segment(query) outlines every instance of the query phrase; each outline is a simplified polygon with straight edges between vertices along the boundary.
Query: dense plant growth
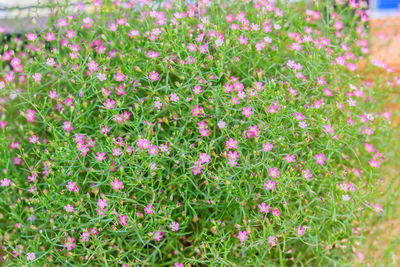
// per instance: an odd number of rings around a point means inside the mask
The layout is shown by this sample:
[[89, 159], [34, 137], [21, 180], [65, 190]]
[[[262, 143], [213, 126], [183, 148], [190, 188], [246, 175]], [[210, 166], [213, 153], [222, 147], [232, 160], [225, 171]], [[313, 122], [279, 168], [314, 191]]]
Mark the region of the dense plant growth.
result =
[[174, 1], [152, 2], [145, 0], [123, 1], [93, 0], [87, 5], [79, 4], [67, 10], [57, 3], [47, 29], [14, 39], [4, 46], [0, 63], [2, 67], [0, 133], [0, 183], [0, 228], [5, 264], [19, 265], [110, 266], [208, 266], [323, 265], [346, 264], [354, 244], [362, 235], [362, 217], [385, 211], [375, 198], [380, 166], [384, 161], [383, 148], [389, 137], [390, 113], [380, 109], [383, 103], [375, 100], [381, 92], [362, 82], [356, 73], [358, 60], [368, 53], [366, 3], [353, 1], [318, 1], [314, 4], [299, 3], [293, 4], [270, 1]]

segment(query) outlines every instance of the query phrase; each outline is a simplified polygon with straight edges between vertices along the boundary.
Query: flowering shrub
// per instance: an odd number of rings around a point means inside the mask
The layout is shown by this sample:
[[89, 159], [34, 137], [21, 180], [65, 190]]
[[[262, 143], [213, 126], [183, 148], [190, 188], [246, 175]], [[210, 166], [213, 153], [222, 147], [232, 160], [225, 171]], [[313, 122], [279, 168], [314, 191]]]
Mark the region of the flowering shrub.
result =
[[79, 4], [72, 10], [56, 5], [47, 30], [15, 39], [2, 52], [1, 115], [0, 233], [3, 238], [4, 260], [10, 264], [132, 266], [205, 266], [310, 264], [314, 266], [346, 262], [355, 242], [361, 238], [360, 217], [384, 211], [375, 199], [380, 166], [384, 163], [383, 144], [388, 132], [391, 114], [380, 109], [383, 103], [374, 99], [379, 92], [364, 84], [356, 73], [358, 60], [368, 53], [366, 3], [338, 1], [333, 5], [320, 1], [316, 5], [277, 3], [273, 1], [206, 1], [183, 3], [179, 1], [151, 2], [147, 0], [121, 1], [94, 0], [90, 2], [91, 13], [86, 13], [84, 4]]

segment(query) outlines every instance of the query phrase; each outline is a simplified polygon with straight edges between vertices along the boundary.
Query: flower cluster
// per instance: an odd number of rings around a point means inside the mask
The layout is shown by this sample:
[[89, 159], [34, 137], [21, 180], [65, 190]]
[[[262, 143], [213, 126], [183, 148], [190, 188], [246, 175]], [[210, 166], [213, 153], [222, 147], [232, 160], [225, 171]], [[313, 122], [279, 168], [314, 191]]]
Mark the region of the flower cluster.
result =
[[386, 208], [375, 203], [374, 194], [386, 151], [381, 141], [388, 131], [392, 114], [380, 106], [379, 95], [371, 83], [363, 83], [356, 73], [359, 59], [368, 53], [366, 4], [359, 1], [338, 1], [333, 5], [322, 2], [304, 9], [296, 4], [277, 1], [209, 1], [94, 0], [62, 8], [63, 12], [52, 12], [49, 28], [40, 33], [31, 32], [22, 37], [16, 37], [2, 50], [0, 84], [0, 203], [4, 257], [12, 265], [39, 265], [143, 266], [280, 265], [335, 265], [333, 261], [351, 250], [337, 244], [345, 242], [351, 247], [360, 237], [352, 233], [353, 222], [369, 212], [382, 213]]

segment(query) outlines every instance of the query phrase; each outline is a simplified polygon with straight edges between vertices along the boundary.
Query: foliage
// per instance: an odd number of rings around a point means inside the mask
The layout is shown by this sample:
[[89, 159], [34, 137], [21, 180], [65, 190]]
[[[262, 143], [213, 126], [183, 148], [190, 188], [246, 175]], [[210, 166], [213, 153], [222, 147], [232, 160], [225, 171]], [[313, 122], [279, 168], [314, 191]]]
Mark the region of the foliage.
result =
[[48, 29], [13, 39], [4, 49], [1, 62], [4, 80], [1, 84], [1, 117], [0, 231], [7, 264], [43, 266], [57, 264], [65, 266], [95, 265], [108, 266], [186, 266], [347, 265], [355, 242], [361, 240], [365, 217], [385, 211], [376, 201], [381, 164], [391, 137], [390, 126], [391, 114], [382, 109], [383, 93], [356, 74], [357, 62], [368, 53], [366, 3], [318, 1], [314, 4], [265, 1], [201, 1], [196, 3], [180, 1], [151, 2], [146, 0], [124, 1], [94, 0], [88, 6], [80, 5], [67, 9], [55, 3]]

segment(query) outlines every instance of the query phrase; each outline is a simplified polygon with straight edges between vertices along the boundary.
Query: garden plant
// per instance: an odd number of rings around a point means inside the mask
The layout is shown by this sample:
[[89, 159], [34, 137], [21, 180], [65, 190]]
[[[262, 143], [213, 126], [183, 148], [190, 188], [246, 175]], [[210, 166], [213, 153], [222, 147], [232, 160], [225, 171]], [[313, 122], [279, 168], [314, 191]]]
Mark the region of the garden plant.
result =
[[[8, 266], [330, 266], [350, 264], [355, 244], [363, 241], [363, 228], [368, 218], [383, 216], [385, 209], [378, 199], [380, 180], [391, 138], [391, 113], [385, 110], [384, 98], [394, 85], [367, 83], [357, 73], [359, 60], [368, 56], [368, 16], [366, 3], [358, 1], [322, 1], [289, 3], [285, 1], [210, 1], [92, 0], [86, 3], [71, 4], [58, 2], [52, 4], [48, 27], [3, 41], [1, 55], [0, 110], [0, 230], [2, 263]], [[374, 68], [386, 67], [376, 61]], [[375, 90], [379, 86], [387, 86], [387, 90]]]

